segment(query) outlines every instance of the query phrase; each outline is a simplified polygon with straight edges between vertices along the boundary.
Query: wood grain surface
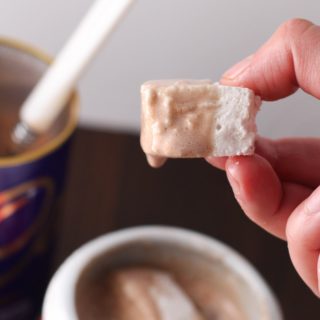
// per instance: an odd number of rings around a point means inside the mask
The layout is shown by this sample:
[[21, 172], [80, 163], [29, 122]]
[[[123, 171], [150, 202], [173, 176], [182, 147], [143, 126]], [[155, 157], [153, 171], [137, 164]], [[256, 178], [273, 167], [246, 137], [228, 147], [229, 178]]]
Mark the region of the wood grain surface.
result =
[[295, 271], [289, 259], [286, 243], [269, 235], [246, 218], [234, 198], [223, 171], [210, 167], [203, 159], [189, 160], [170, 160], [163, 168], [155, 170], [149, 167], [140, 148], [139, 137], [127, 134], [119, 134], [79, 129], [75, 135], [71, 152], [56, 253], [54, 264], [55, 268], [74, 250], [82, 244], [97, 236], [114, 230], [137, 225], [156, 224], [178, 226], [195, 230], [219, 239], [237, 250], [254, 265], [268, 282], [278, 298], [287, 320], [320, 319], [320, 304], [318, 300], [304, 284]]

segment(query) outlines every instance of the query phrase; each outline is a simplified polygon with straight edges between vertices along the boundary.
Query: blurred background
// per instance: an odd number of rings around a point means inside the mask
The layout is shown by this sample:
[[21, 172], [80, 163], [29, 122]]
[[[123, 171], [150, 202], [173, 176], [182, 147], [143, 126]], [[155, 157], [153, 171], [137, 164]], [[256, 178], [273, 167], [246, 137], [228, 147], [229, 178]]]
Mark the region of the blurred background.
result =
[[[81, 102], [80, 125], [76, 132], [72, 149], [60, 224], [57, 250], [54, 269], [76, 248], [85, 242], [99, 235], [116, 229], [143, 224], [167, 224], [193, 229], [217, 238], [237, 249], [262, 273], [278, 297], [287, 320], [319, 319], [320, 309], [319, 302], [299, 278], [291, 264], [285, 243], [267, 234], [245, 217], [235, 200], [223, 172], [211, 167], [202, 159], [188, 160], [171, 160], [161, 170], [154, 170], [148, 167], [139, 145], [139, 129], [140, 105], [139, 86], [146, 80], [164, 78], [209, 78], [216, 81], [228, 67], [256, 50], [275, 30], [281, 23], [290, 18], [301, 17], [320, 23], [318, 1], [312, 0], [223, 0], [139, 0], [131, 12], [114, 34], [79, 84]], [[0, 35], [21, 39], [43, 49], [53, 56], [57, 53], [92, 3], [92, 0], [12, 0], [0, 2]], [[258, 129], [261, 134], [271, 137], [319, 135], [320, 106], [318, 101], [300, 91], [287, 99], [271, 103], [264, 103], [258, 117]]]
[[[80, 83], [80, 89], [82, 102], [81, 111], [81, 124], [87, 127], [138, 132], [139, 128], [139, 85], [148, 79], [169, 78], [207, 78], [218, 80], [220, 76], [228, 67], [256, 50], [274, 31], [283, 21], [295, 17], [302, 17], [319, 23], [319, 2], [312, 0], [271, 0], [267, 1], [257, 0], [226, 0], [222, 1], [212, 0], [139, 0], [133, 9]], [[0, 33], [30, 42], [53, 54], [57, 53], [91, 4], [93, 0], [25, 0], [0, 1]], [[317, 135], [320, 110], [315, 100], [300, 92], [293, 97], [274, 103], [265, 103], [258, 117], [259, 133], [271, 137], [294, 135]]]

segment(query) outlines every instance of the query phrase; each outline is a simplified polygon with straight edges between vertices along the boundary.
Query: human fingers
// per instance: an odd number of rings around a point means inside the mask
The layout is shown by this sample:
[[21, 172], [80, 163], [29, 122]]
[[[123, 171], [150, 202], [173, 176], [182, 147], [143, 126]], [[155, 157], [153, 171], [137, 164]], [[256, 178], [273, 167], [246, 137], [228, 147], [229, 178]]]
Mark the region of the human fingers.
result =
[[[256, 143], [256, 153], [266, 159], [271, 165], [281, 181], [286, 181], [304, 185], [311, 188], [314, 188], [320, 184], [320, 139], [316, 138], [288, 138], [276, 140], [266, 139], [268, 138], [258, 137]], [[210, 164], [221, 169], [225, 169], [225, 165], [228, 158], [226, 157], [210, 157], [206, 159]]]
[[255, 53], [242, 61], [227, 71], [222, 77], [220, 81], [222, 84], [229, 85], [247, 87], [253, 90], [265, 100], [276, 100], [287, 96], [293, 93], [299, 87], [308, 93], [320, 99], [320, 74], [318, 71], [320, 68], [320, 57], [318, 53], [320, 52], [320, 27], [315, 25], [309, 21], [301, 19], [293, 19], [282, 24], [266, 43]]
[[228, 159], [225, 166], [228, 178], [236, 198], [243, 210], [250, 219], [263, 228], [272, 234], [282, 239], [286, 239], [286, 235], [285, 231], [288, 218], [292, 212], [304, 199], [308, 197], [312, 190], [299, 184], [281, 182], [276, 173], [268, 161], [264, 158], [258, 155], [254, 155], [249, 157], [232, 157]]
[[320, 245], [320, 187], [313, 192], [311, 196], [304, 201], [301, 205], [297, 207], [290, 217], [287, 224], [286, 232], [290, 256], [297, 271], [305, 282], [316, 295], [320, 296], [319, 292], [320, 260], [319, 261]]
[[316, 138], [288, 138], [276, 140], [272, 140], [260, 137], [257, 141], [256, 146], [256, 152], [260, 155], [268, 160], [281, 180], [304, 185], [313, 189], [319, 185], [320, 181], [320, 139]]

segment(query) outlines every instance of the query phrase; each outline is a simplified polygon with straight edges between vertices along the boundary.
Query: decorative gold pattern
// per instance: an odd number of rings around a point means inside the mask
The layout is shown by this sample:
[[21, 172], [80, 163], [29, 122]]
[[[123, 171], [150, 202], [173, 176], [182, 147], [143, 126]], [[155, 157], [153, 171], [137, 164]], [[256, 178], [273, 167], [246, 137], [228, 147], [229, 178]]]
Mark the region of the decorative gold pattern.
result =
[[[49, 178], [41, 178], [36, 180], [30, 181], [0, 193], [0, 223], [12, 216], [20, 208], [29, 204], [27, 193], [35, 189], [44, 188], [45, 194], [42, 206], [40, 209], [34, 222], [28, 229], [9, 244], [5, 246], [0, 246], [0, 261], [5, 258], [21, 249], [25, 245], [26, 245], [31, 238], [43, 224], [47, 218], [50, 207], [52, 203], [54, 188], [53, 181]], [[15, 201], [18, 196], [19, 198]], [[10, 203], [3, 203], [8, 202]]]

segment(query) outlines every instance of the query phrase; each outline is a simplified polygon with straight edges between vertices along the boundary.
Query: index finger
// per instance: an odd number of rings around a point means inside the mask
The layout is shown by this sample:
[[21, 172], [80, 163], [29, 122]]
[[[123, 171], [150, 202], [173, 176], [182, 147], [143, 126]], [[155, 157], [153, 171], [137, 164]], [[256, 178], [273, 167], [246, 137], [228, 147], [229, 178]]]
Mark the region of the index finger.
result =
[[306, 20], [298, 19], [293, 19], [283, 23], [272, 36], [256, 53], [245, 59], [227, 71], [222, 77], [220, 81], [222, 84], [236, 86], [247, 87], [253, 90], [265, 100], [276, 100], [287, 96], [295, 92], [298, 87], [302, 88], [306, 92], [320, 99], [320, 74], [318, 71], [320, 68], [320, 27]]

